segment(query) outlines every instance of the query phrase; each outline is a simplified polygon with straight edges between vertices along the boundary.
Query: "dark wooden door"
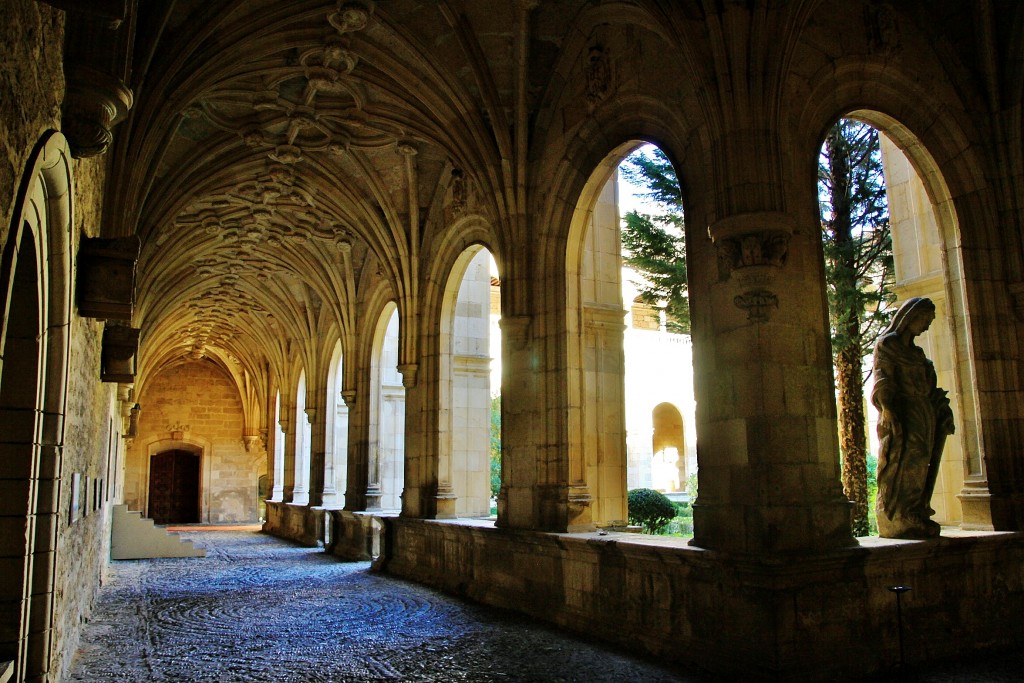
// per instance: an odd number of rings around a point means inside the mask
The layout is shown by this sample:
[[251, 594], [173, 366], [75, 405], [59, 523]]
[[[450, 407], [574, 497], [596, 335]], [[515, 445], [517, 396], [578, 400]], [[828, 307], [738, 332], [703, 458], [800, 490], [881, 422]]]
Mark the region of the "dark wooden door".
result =
[[198, 455], [185, 451], [173, 450], [151, 455], [149, 490], [149, 516], [158, 524], [194, 523], [199, 521], [199, 491], [200, 459]]

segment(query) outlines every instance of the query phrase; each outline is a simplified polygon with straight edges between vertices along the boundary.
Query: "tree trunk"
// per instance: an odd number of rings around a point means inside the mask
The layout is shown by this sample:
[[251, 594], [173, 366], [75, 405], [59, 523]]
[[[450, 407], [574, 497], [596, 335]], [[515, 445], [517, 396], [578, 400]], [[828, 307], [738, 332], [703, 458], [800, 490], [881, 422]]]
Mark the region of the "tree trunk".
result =
[[[853, 503], [852, 526], [855, 537], [869, 534], [866, 453], [866, 438], [861, 348], [861, 310], [850, 310], [841, 322], [846, 342], [845, 347], [833, 349], [837, 388], [839, 436], [842, 459], [842, 481], [845, 494]], [[853, 241], [852, 218], [853, 190], [851, 180], [850, 145], [843, 135], [843, 127], [841, 122], [832, 128], [826, 138], [826, 145], [832, 182], [831, 204], [833, 208], [832, 228], [840, 263], [835, 264], [833, 286], [840, 292], [856, 291], [859, 284], [856, 280], [856, 251], [842, 248]]]
[[860, 348], [851, 346], [836, 355], [835, 366], [838, 395], [839, 438], [842, 457], [842, 482], [845, 494], [853, 503], [853, 508], [851, 524], [855, 536], [865, 536], [869, 534], [865, 417]]

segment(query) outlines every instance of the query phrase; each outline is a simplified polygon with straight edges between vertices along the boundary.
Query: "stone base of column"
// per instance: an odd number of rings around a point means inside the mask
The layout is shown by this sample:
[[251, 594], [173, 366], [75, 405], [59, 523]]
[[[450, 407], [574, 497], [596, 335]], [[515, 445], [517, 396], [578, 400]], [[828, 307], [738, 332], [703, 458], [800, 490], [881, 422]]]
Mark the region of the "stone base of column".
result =
[[456, 507], [458, 498], [449, 484], [440, 484], [437, 493], [434, 497], [435, 513], [435, 519], [453, 519], [457, 517]]
[[962, 513], [961, 529], [970, 530], [994, 530], [992, 515], [992, 497], [988, 487], [988, 482], [984, 480], [967, 480], [957, 498], [961, 501]]
[[819, 551], [848, 546], [855, 543], [851, 529], [850, 517], [852, 505], [847, 499], [801, 505], [774, 505], [759, 507], [735, 505], [703, 504], [698, 501], [693, 505], [695, 534], [691, 544], [702, 548], [743, 553], [755, 553], [801, 551]]

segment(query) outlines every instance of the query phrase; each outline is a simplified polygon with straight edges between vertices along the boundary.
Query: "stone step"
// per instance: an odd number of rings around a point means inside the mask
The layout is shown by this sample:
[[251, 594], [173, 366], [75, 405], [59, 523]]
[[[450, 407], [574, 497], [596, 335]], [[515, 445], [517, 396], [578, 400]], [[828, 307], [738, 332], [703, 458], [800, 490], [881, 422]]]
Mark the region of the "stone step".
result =
[[126, 505], [115, 505], [113, 509], [111, 529], [111, 544], [110, 555], [113, 560], [130, 559], [185, 557], [205, 557], [206, 553], [205, 549], [195, 548], [191, 540], [182, 540], [177, 533], [169, 532], [162, 528], [156, 527], [152, 519], [141, 517], [141, 513], [129, 510]]

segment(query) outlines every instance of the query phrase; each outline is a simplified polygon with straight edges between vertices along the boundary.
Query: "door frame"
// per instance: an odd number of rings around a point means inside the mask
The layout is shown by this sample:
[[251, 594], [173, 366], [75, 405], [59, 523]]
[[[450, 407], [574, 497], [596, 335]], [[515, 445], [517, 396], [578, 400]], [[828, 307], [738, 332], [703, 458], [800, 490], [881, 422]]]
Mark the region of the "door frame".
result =
[[199, 456], [199, 487], [198, 494], [199, 502], [198, 517], [200, 523], [208, 521], [209, 507], [206, 498], [207, 484], [206, 479], [208, 475], [206, 464], [206, 455], [208, 451], [208, 444], [187, 439], [161, 439], [148, 444], [144, 450], [145, 455], [144, 470], [140, 483], [139, 502], [143, 517], [151, 517], [149, 507], [149, 499], [151, 460], [152, 456], [168, 451], [179, 450], [189, 452]]

